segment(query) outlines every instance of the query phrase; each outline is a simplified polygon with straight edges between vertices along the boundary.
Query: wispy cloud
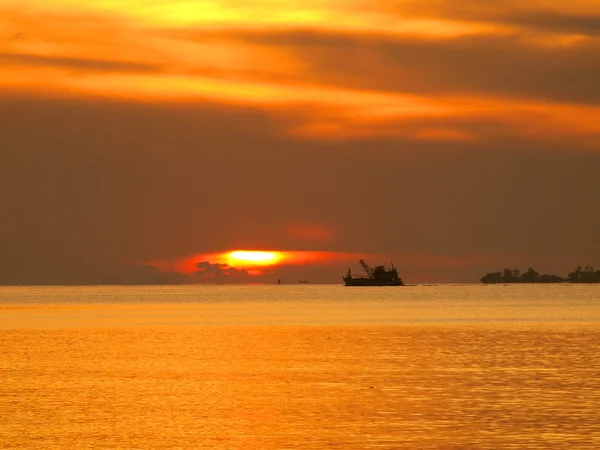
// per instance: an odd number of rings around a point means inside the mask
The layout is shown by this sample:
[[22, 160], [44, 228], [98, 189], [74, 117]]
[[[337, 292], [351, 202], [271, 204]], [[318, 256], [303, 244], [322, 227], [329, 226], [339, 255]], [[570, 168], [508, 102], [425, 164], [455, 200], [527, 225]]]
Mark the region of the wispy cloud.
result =
[[[599, 135], [600, 68], [598, 31], [600, 19], [588, 1], [575, 2], [569, 9], [551, 0], [534, 2], [525, 10], [512, 0], [490, 5], [467, 0], [430, 3], [413, 1], [372, 3], [317, 0], [297, 4], [267, 1], [250, 4], [241, 2], [74, 2], [40, 1], [20, 9], [11, 1], [1, 1], [3, 31], [0, 61], [7, 69], [0, 74], [0, 89], [128, 98], [132, 101], [202, 102], [233, 103], [263, 109], [279, 117], [282, 133], [314, 139], [364, 139], [367, 135], [417, 140], [480, 141], [508, 133], [528, 139], [576, 139], [594, 144]], [[472, 124], [496, 122], [497, 133], [482, 133]]]
[[3, 64], [5, 68], [10, 66], [47, 67], [57, 67], [79, 72], [112, 72], [125, 73], [148, 72], [157, 72], [161, 69], [153, 64], [129, 61], [90, 59], [81, 58], [53, 56], [47, 56], [36, 54], [8, 53], [0, 53], [0, 64]]

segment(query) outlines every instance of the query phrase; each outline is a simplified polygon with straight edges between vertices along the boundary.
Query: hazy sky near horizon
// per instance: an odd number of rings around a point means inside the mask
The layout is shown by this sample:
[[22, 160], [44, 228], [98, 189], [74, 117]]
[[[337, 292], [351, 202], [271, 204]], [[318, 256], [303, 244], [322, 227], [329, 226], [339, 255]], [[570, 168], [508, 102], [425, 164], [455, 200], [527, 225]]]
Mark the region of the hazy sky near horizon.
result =
[[[0, 0], [0, 239], [0, 284], [164, 283], [171, 282], [299, 280], [334, 282], [364, 254], [375, 264], [395, 260], [407, 282], [438, 281], [477, 281], [482, 274], [508, 266], [564, 275], [577, 265], [600, 264], [600, 6], [597, 0], [534, 0], [524, 5], [516, 0], [366, 1], [361, 0], [231, 1], [38, 0], [31, 2]], [[179, 274], [176, 261], [238, 249], [309, 251], [320, 256], [309, 263], [263, 269], [263, 275], [250, 276], [242, 269], [226, 272], [209, 259], [197, 257], [199, 275]]]

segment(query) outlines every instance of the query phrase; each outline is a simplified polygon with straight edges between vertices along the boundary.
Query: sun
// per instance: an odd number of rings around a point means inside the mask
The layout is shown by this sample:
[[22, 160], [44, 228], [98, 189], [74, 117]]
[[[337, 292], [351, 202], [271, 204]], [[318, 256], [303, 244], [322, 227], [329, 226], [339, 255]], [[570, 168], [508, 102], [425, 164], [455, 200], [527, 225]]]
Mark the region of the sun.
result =
[[246, 266], [262, 266], [277, 264], [282, 258], [279, 252], [265, 251], [238, 250], [227, 253], [226, 257], [229, 265], [233, 267]]

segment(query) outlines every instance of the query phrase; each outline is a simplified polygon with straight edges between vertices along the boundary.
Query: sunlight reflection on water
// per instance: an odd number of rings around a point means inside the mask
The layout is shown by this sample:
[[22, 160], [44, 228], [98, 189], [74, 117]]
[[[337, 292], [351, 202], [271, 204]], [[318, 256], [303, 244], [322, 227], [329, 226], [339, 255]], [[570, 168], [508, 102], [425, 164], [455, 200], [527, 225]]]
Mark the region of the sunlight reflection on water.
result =
[[0, 288], [0, 448], [58, 448], [365, 449], [486, 448], [493, 449], [600, 448], [600, 341], [598, 288], [583, 287], [491, 289], [481, 286], [419, 286], [410, 290], [356, 290], [333, 286], [269, 287], [240, 287]]

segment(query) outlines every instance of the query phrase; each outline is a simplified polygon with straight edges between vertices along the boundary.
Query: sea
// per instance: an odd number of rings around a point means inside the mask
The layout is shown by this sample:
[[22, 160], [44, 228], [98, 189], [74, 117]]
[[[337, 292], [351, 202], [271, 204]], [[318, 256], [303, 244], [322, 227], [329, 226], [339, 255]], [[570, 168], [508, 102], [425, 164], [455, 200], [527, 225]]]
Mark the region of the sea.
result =
[[395, 287], [346, 287], [339, 285], [281, 285], [165, 286], [0, 287], [0, 449], [363, 449], [600, 449], [600, 285], [506, 285], [448, 284]]

